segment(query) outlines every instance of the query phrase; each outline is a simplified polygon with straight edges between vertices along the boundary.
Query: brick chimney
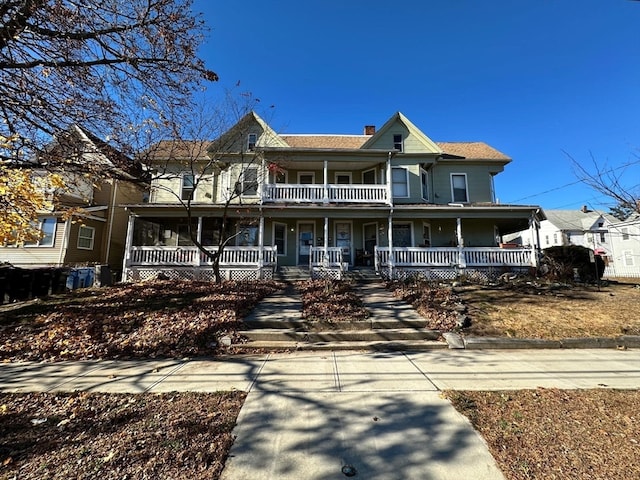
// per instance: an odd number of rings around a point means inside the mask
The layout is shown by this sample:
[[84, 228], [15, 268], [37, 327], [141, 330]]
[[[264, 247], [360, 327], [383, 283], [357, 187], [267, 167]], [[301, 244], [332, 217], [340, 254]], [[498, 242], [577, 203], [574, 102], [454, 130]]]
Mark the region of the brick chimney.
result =
[[376, 129], [375, 125], [366, 125], [364, 128], [364, 135], [368, 135], [370, 136], [375, 134], [376, 133]]

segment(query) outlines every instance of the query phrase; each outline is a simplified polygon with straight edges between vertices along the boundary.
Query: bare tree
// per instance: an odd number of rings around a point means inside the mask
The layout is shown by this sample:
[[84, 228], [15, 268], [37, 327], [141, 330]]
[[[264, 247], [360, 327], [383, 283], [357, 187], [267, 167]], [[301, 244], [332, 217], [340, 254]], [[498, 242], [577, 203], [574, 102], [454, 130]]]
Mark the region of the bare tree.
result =
[[[248, 204], [243, 201], [246, 194], [257, 194], [259, 185], [275, 166], [264, 167], [259, 145], [247, 145], [247, 128], [251, 123], [252, 111], [259, 100], [246, 93], [243, 102], [235, 101], [229, 93], [223, 104], [210, 109], [207, 101], [195, 102], [191, 108], [174, 110], [167, 118], [163, 128], [150, 131], [154, 137], [165, 135], [157, 141], [151, 141], [151, 146], [137, 158], [152, 171], [152, 195], [162, 192], [170, 197], [181, 206], [186, 218], [189, 238], [204, 257], [211, 261], [215, 281], [219, 283], [222, 279], [220, 264], [225, 248], [245, 233], [241, 228], [233, 229], [232, 221], [247, 226], [257, 224], [255, 201]], [[217, 245], [207, 245], [197, 234], [197, 212], [202, 211], [203, 207], [213, 210], [218, 221], [213, 236], [217, 241]], [[205, 201], [195, 196], [197, 191], [214, 192]]]
[[[149, 122], [160, 122], [167, 106], [184, 105], [190, 94], [205, 82], [217, 80], [217, 75], [206, 68], [196, 53], [204, 38], [205, 30], [202, 19], [191, 12], [192, 0], [4, 0], [0, 5], [0, 138], [12, 148], [0, 148], [0, 160], [11, 161], [46, 157], [44, 147], [55, 134], [67, 129], [71, 124], [79, 124], [112, 142], [126, 153], [130, 143], [130, 133]], [[54, 159], [48, 158], [47, 164], [55, 164]], [[134, 124], [131, 119], [137, 117], [139, 121]]]
[[601, 194], [613, 200], [615, 204], [611, 211], [620, 215], [627, 215], [634, 212], [640, 213], [640, 188], [638, 167], [640, 163], [640, 157], [637, 153], [633, 153], [633, 158], [621, 165], [613, 166], [607, 163], [598, 162], [591, 154], [590, 168], [585, 166], [570, 155], [565, 152], [572, 163], [576, 177], [582, 182]]

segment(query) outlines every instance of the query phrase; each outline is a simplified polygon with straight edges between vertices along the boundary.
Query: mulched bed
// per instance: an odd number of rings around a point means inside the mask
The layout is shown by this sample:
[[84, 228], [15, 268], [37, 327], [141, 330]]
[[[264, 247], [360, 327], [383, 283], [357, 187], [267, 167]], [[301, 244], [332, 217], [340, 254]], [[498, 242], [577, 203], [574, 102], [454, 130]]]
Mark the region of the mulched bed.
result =
[[233, 441], [232, 430], [246, 394], [238, 391], [223, 393], [117, 394], [80, 393], [58, 394], [33, 393], [29, 394], [0, 394], [0, 477], [4, 479], [130, 479], [218, 479]]
[[542, 479], [579, 479], [624, 480], [640, 478], [640, 391], [538, 389], [534, 390], [491, 392], [467, 391], [445, 393], [458, 410], [468, 417], [487, 442], [491, 452], [508, 480]]
[[88, 289], [30, 304], [18, 310], [5, 311], [0, 319], [0, 358], [6, 361], [29, 360], [55, 361], [60, 360], [183, 357], [221, 353], [226, 349], [219, 341], [227, 335], [235, 343], [242, 341], [239, 331], [242, 317], [254, 307], [260, 299], [282, 288], [282, 284], [270, 281], [250, 282], [225, 282], [219, 285], [210, 282], [178, 281], [171, 280], [119, 285], [104, 289]]
[[367, 319], [369, 314], [362, 301], [354, 291], [351, 284], [345, 281], [328, 280], [295, 281], [295, 288], [300, 292], [302, 303], [302, 318], [312, 321], [325, 322], [334, 322], [361, 321]]

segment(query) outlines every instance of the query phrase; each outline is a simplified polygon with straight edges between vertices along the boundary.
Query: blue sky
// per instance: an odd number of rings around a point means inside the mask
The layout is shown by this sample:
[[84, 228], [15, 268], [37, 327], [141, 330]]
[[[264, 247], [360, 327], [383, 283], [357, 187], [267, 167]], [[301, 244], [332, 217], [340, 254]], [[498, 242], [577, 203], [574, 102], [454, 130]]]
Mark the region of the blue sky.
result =
[[484, 141], [514, 159], [496, 179], [497, 195], [502, 203], [538, 204], [547, 209], [570, 209], [588, 205], [591, 209], [607, 211], [612, 202], [577, 181], [566, 152], [589, 168], [593, 158], [614, 168], [633, 161], [625, 175], [630, 184], [640, 184], [640, 2], [621, 0], [413, 0], [395, 3], [381, 0], [267, 1], [195, 0], [194, 10], [202, 13], [211, 33], [201, 53], [210, 68], [218, 73], [222, 81], [210, 89], [213, 96], [241, 81], [241, 88], [260, 98], [262, 107], [274, 106], [267, 119], [276, 130], [288, 133], [361, 133], [364, 124], [382, 125], [395, 111], [401, 111], [434, 141]]

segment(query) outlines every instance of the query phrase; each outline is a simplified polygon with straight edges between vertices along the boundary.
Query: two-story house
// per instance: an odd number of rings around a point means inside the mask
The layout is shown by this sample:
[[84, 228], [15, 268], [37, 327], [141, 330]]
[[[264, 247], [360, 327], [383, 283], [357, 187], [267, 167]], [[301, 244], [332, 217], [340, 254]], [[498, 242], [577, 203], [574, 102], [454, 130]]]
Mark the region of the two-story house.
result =
[[626, 219], [622, 221], [618, 220], [611, 222], [608, 226], [611, 241], [610, 248], [610, 257], [611, 261], [606, 267], [605, 272], [605, 276], [612, 277], [617, 277], [640, 278], [640, 214], [634, 213]]
[[[122, 204], [141, 202], [147, 187], [135, 181], [135, 177], [126, 168], [134, 163], [98, 138], [79, 126], [73, 126], [61, 135], [50, 145], [50, 155], [63, 161], [67, 158], [77, 164], [98, 165], [103, 166], [105, 171], [110, 171], [113, 175], [90, 176], [71, 169], [60, 171], [65, 187], [62, 191], [48, 193], [53, 196], [51, 210], [38, 213], [38, 221], [41, 234], [39, 239], [0, 246], [0, 262], [23, 268], [68, 267], [98, 264], [108, 265], [117, 276], [122, 264], [128, 215]], [[34, 169], [34, 175], [43, 174], [42, 170]]]
[[[537, 258], [534, 249], [499, 248], [500, 235], [536, 226], [545, 217], [539, 206], [501, 205], [495, 201], [494, 179], [512, 159], [482, 142], [452, 143], [434, 142], [401, 113], [394, 114], [380, 129], [367, 125], [362, 135], [278, 134], [255, 113], [249, 113], [219, 139], [211, 142], [206, 152], [197, 148], [203, 144], [195, 141], [189, 148], [164, 145], [157, 150], [150, 202], [128, 206], [130, 215], [124, 268], [126, 280], [144, 279], [161, 272], [171, 277], [210, 278], [210, 260], [193, 246], [188, 234], [184, 204], [187, 200], [198, 242], [213, 249], [221, 241], [218, 227], [223, 217], [230, 223], [230, 243], [221, 262], [228, 278], [262, 278], [271, 276], [277, 266], [307, 266], [312, 276], [340, 277], [344, 270], [355, 267], [373, 267], [383, 276], [404, 276], [418, 272], [430, 278], [453, 278], [461, 272], [501, 273], [509, 269], [534, 267]], [[198, 165], [214, 168], [198, 170]]]

